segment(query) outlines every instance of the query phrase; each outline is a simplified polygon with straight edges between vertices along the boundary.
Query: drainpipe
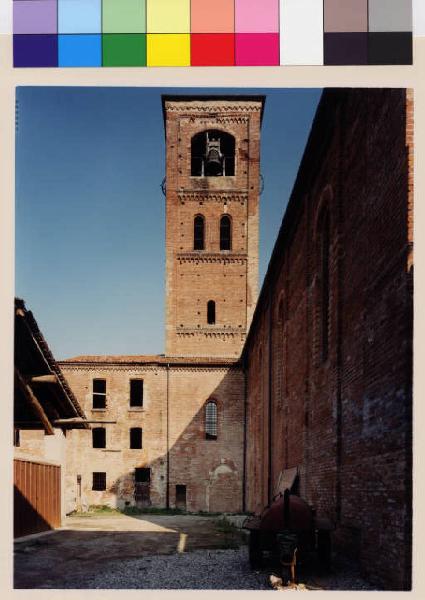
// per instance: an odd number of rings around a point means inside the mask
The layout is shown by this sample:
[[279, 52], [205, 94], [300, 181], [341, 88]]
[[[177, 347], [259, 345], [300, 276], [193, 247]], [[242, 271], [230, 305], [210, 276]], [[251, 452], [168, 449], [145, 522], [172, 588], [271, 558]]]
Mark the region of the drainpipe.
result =
[[242, 369], [244, 380], [244, 430], [243, 453], [243, 483], [242, 494], [242, 511], [246, 513], [246, 472], [247, 468], [246, 464], [247, 454], [247, 401], [248, 403], [247, 392], [248, 389], [247, 380], [248, 375], [247, 370], [247, 362], [245, 357], [242, 364]]
[[168, 362], [166, 366], [167, 376], [166, 403], [166, 454], [167, 458], [166, 467], [166, 508], [169, 509], [169, 480], [170, 468], [169, 461], [170, 463], [169, 444], [169, 375], [170, 365]]
[[272, 355], [273, 357], [272, 348], [272, 293], [270, 287], [269, 292], [269, 340], [268, 355], [269, 359], [268, 388], [268, 461], [268, 505], [271, 505], [272, 495], [272, 372], [273, 374], [272, 365]]

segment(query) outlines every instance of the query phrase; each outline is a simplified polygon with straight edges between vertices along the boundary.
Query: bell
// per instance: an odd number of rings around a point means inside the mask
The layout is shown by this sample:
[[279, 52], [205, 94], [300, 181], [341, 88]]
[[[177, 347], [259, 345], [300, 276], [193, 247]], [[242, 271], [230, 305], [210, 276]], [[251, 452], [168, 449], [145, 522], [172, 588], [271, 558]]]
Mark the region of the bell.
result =
[[210, 139], [207, 134], [206, 159], [205, 158], [206, 167], [206, 172], [210, 175], [221, 175], [223, 171], [223, 156], [220, 149], [220, 140]]

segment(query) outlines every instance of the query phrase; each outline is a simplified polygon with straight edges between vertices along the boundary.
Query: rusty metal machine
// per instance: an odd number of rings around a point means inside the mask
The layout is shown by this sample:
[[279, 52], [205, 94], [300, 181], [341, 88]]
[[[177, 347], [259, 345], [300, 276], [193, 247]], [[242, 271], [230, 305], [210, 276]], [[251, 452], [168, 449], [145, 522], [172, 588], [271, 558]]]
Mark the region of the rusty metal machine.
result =
[[298, 479], [298, 472], [292, 468], [291, 472], [283, 472], [278, 485], [280, 489], [273, 499], [272, 503], [263, 510], [261, 514], [248, 517], [242, 527], [249, 531], [249, 558], [252, 568], [260, 568], [263, 564], [266, 557], [279, 562], [283, 569], [285, 579], [294, 584], [296, 564], [305, 560], [308, 555], [316, 554], [320, 565], [323, 569], [329, 570], [331, 562], [331, 533], [333, 526], [330, 520], [326, 518], [317, 518], [315, 511], [308, 503], [295, 493]]

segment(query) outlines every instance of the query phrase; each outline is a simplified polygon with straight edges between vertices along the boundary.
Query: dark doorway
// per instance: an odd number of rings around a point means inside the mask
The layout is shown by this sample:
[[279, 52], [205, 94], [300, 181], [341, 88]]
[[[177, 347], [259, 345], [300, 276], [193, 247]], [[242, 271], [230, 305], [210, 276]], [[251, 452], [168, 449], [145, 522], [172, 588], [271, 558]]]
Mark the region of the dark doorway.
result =
[[186, 511], [186, 485], [176, 485], [176, 508]]
[[134, 492], [136, 505], [142, 507], [150, 506], [150, 486], [151, 472], [150, 468], [135, 468], [135, 490]]

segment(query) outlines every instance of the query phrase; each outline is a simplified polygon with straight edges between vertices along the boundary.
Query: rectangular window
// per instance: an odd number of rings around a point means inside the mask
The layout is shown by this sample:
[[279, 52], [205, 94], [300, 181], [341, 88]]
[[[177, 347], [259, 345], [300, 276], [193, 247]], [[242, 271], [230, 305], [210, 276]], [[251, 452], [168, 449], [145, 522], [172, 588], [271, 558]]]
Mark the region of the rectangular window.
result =
[[130, 449], [142, 449], [142, 429], [140, 428], [131, 428], [130, 431]]
[[93, 448], [106, 448], [106, 429], [102, 427], [97, 427], [92, 430], [92, 442]]
[[131, 379], [130, 382], [130, 407], [143, 407], [143, 379]]
[[138, 483], [149, 483], [150, 481], [151, 476], [151, 472], [150, 468], [136, 468], [135, 471], [135, 482]]
[[106, 490], [106, 472], [93, 472], [93, 481], [92, 490], [97, 491], [102, 491]]
[[102, 409], [106, 408], [106, 379], [93, 379], [93, 395], [92, 397], [93, 409]]

